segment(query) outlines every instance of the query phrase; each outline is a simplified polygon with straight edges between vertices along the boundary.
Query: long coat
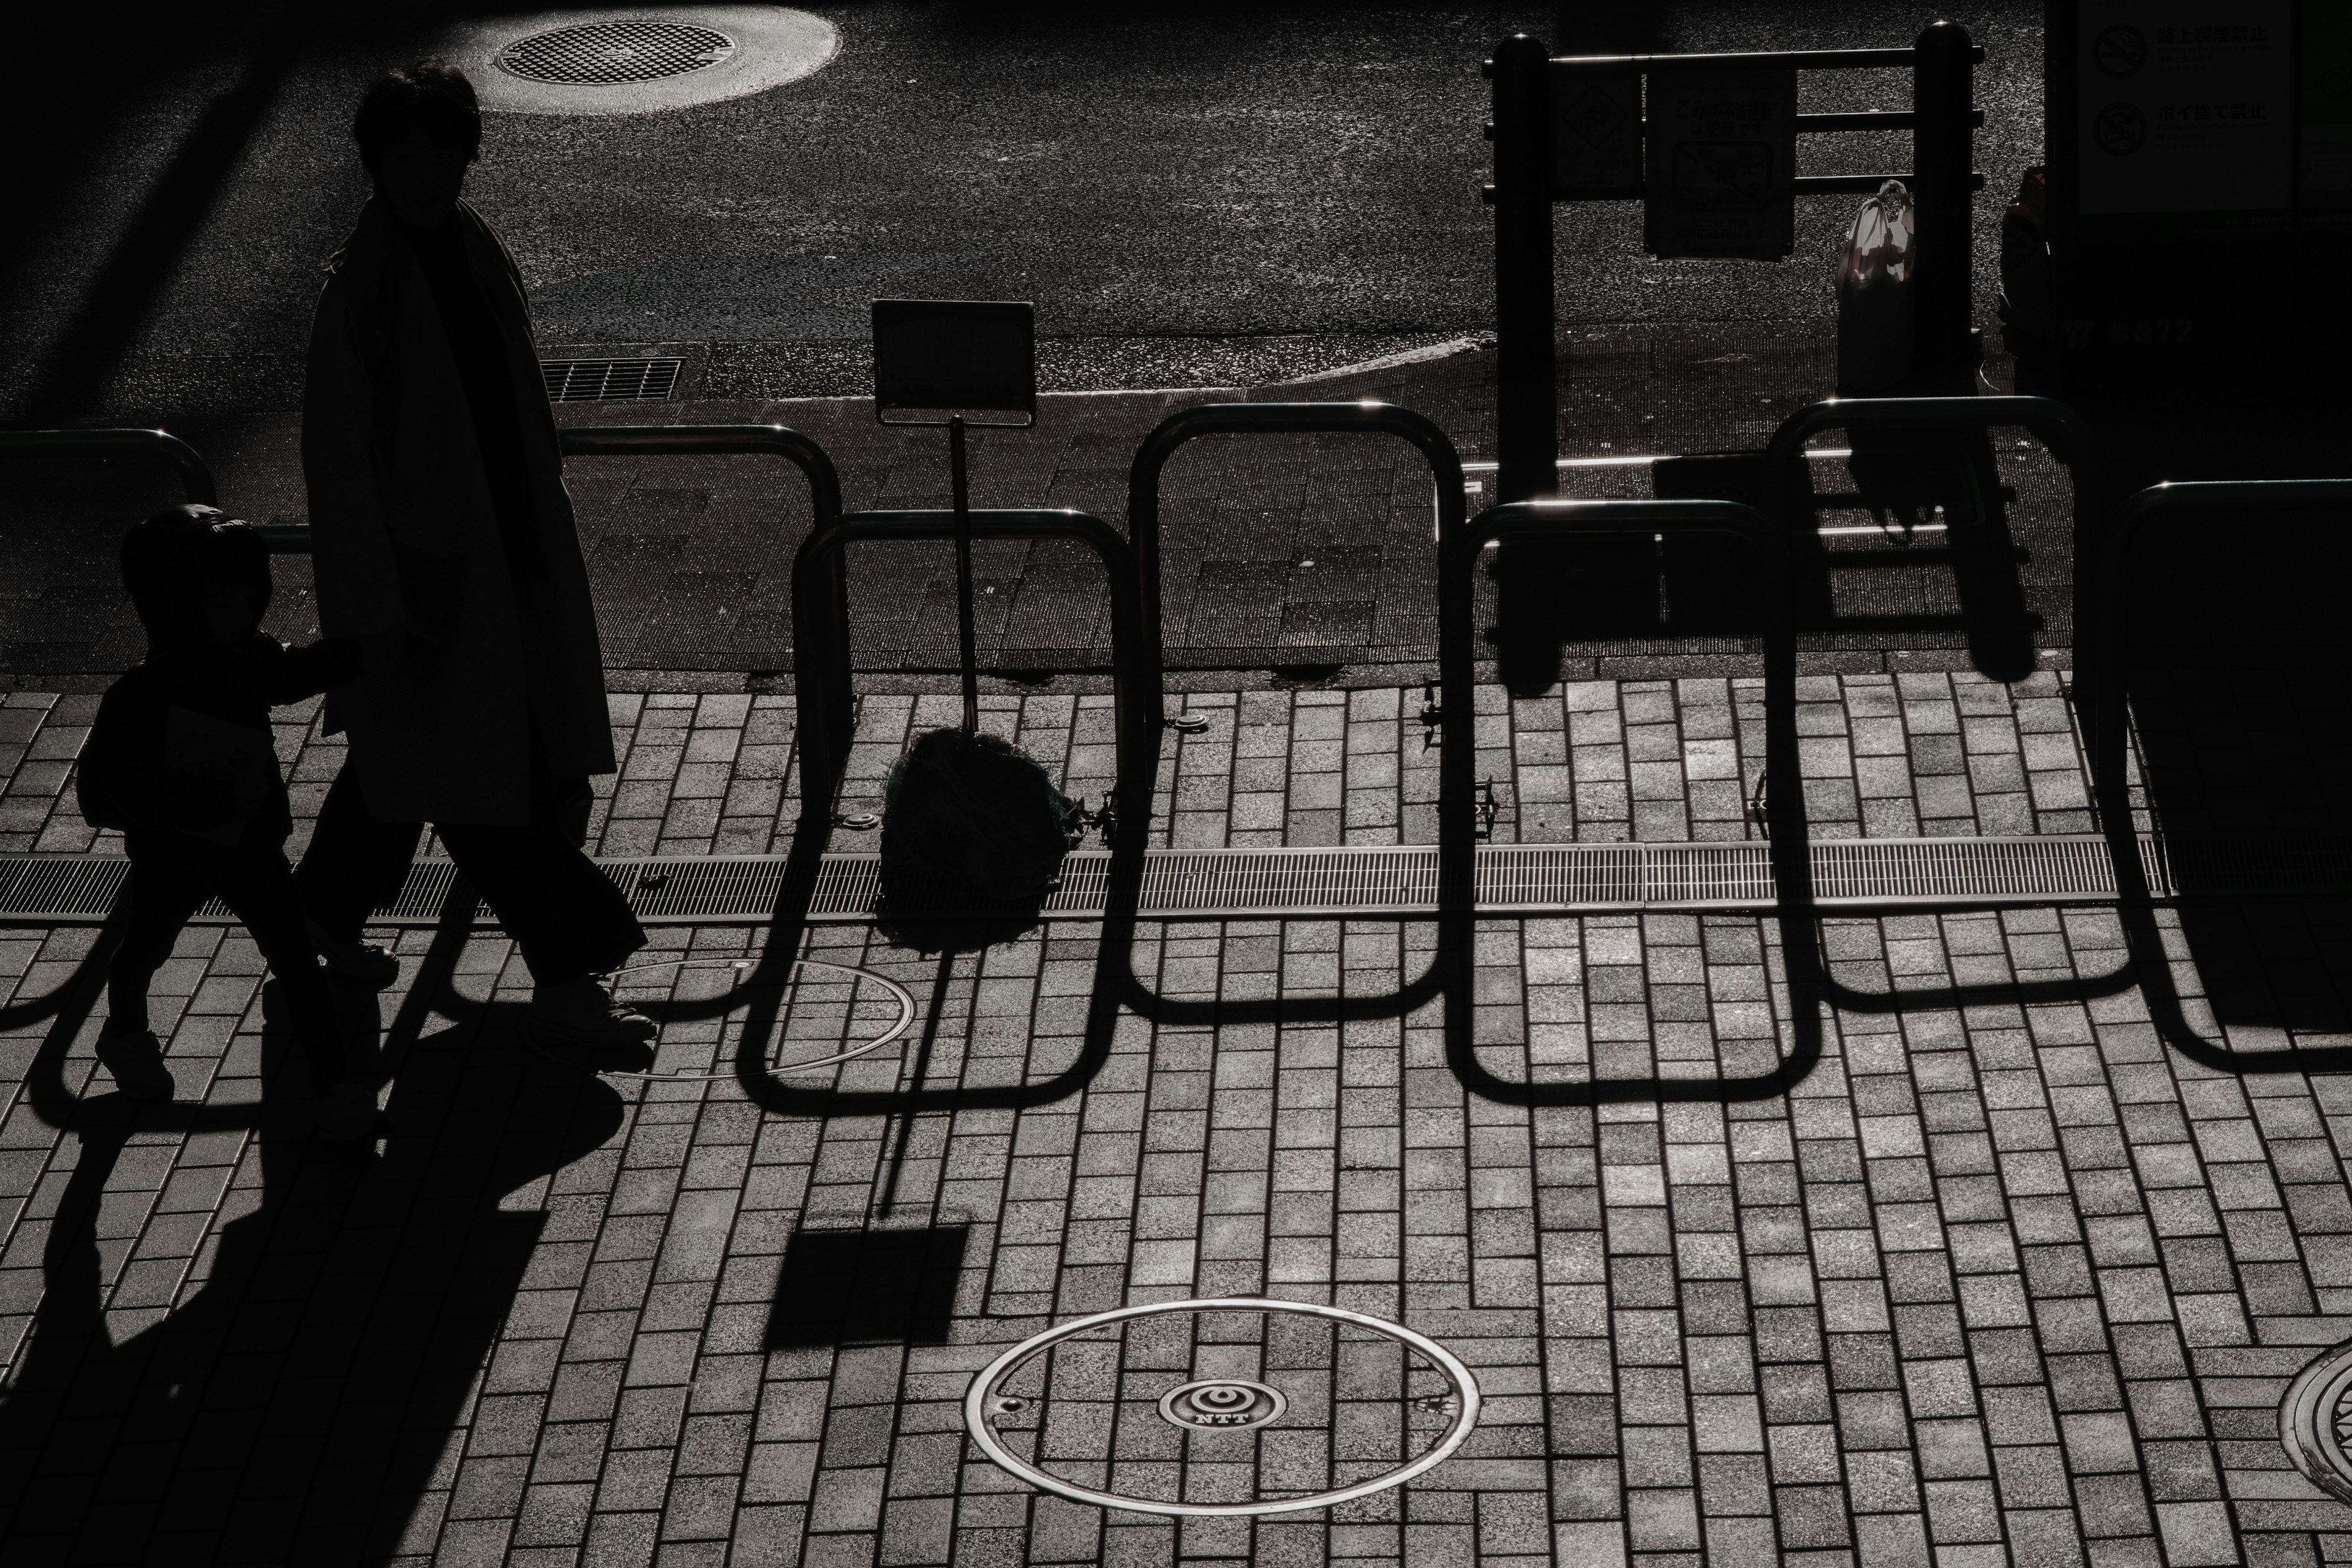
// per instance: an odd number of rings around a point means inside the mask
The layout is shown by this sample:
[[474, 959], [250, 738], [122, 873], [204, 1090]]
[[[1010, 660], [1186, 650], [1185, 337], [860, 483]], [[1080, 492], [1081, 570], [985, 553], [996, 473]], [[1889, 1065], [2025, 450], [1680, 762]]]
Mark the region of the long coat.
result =
[[[552, 773], [612, 773], [614, 764], [593, 606], [517, 267], [498, 237], [468, 205], [457, 206], [466, 258], [499, 329], [517, 401], [521, 445], [546, 571], [537, 615], [526, 616], [518, 601], [464, 389], [421, 265], [383, 203], [373, 200], [332, 267], [317, 308], [309, 357], [302, 443], [321, 632], [354, 639], [404, 627], [434, 642], [439, 659], [387, 661], [329, 698], [328, 730], [344, 730], [370, 813], [381, 820], [520, 825], [528, 821], [530, 745], [534, 728]], [[542, 647], [525, 660], [526, 626], [540, 626]]]

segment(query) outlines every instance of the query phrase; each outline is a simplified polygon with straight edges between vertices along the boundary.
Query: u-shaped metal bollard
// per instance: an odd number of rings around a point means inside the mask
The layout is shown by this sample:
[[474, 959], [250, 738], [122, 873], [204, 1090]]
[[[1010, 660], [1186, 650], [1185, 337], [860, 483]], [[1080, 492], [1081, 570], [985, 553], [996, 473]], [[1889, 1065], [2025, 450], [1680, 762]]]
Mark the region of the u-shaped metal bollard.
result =
[[1460, 526], [1466, 511], [1462, 461], [1449, 437], [1433, 420], [1402, 405], [1364, 400], [1353, 403], [1214, 404], [1181, 410], [1167, 417], [1145, 438], [1131, 464], [1128, 504], [1129, 535], [1136, 550], [1145, 621], [1150, 633], [1153, 659], [1150, 721], [1159, 723], [1161, 714], [1160, 676], [1165, 642], [1161, 611], [1160, 480], [1166, 463], [1183, 444], [1202, 437], [1235, 434], [1391, 434], [1413, 444], [1428, 461], [1437, 490], [1438, 532], [1441, 541]]
[[[1156, 772], [1156, 736], [1161, 722], [1164, 638], [1160, 593], [1160, 475], [1176, 450], [1191, 440], [1214, 435], [1288, 434], [1387, 434], [1406, 440], [1422, 452], [1436, 487], [1437, 529], [1441, 542], [1461, 528], [1465, 512], [1464, 476], [1458, 453], [1442, 428], [1424, 416], [1397, 405], [1361, 400], [1350, 403], [1213, 404], [1179, 411], [1163, 420], [1142, 442], [1129, 469], [1129, 523], [1137, 555], [1144, 618], [1153, 664], [1146, 689], [1150, 710], [1142, 721], [1153, 731]], [[1152, 993], [1130, 969], [1126, 979], [1126, 999], [1139, 1010], [1163, 1021], [1184, 1018], [1235, 1020], [1278, 1011], [1286, 1018], [1392, 1015], [1419, 1005], [1435, 994], [1442, 979], [1437, 965], [1389, 996], [1329, 1000], [1291, 1000], [1274, 1004], [1171, 1001]]]
[[[1444, 542], [1440, 586], [1441, 710], [1439, 900], [1448, 1059], [1467, 1088], [1490, 1099], [1523, 1104], [1591, 1104], [1607, 1101], [1754, 1100], [1782, 1093], [1810, 1072], [1821, 1057], [1820, 963], [1812, 921], [1810, 850], [1796, 733], [1795, 657], [1780, 530], [1748, 505], [1718, 500], [1540, 500], [1515, 501], [1490, 508]], [[1488, 543], [1544, 534], [1724, 533], [1745, 541], [1759, 555], [1765, 602], [1766, 766], [1774, 782], [1767, 801], [1770, 858], [1790, 995], [1793, 1047], [1771, 1072], [1729, 1079], [1616, 1079], [1558, 1085], [1515, 1083], [1496, 1078], [1477, 1060], [1471, 1044], [1470, 970], [1477, 908], [1474, 595], [1476, 563]]]
[[176, 470], [189, 503], [217, 505], [213, 476], [201, 456], [183, 439], [159, 428], [109, 428], [94, 429], [0, 431], [0, 456], [85, 453], [101, 456], [121, 453], [149, 455]]
[[[668, 426], [581, 427], [559, 431], [562, 451], [567, 457], [770, 455], [783, 458], [801, 470], [810, 489], [813, 535], [841, 514], [841, 492], [837, 471], [828, 454], [813, 437], [790, 427], [773, 424], [747, 426]], [[837, 706], [846, 711], [851, 679], [845, 659], [836, 666], [804, 664], [795, 648], [795, 689], [820, 682], [835, 697]], [[846, 581], [837, 567], [831, 594], [837, 614], [846, 618]]]

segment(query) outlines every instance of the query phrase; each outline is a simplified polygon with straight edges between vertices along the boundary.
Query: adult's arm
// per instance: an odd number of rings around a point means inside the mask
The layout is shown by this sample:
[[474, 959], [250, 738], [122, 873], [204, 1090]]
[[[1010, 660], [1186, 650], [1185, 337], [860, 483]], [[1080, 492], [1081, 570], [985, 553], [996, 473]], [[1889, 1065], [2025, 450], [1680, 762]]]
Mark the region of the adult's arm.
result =
[[347, 287], [338, 275], [321, 291], [310, 346], [301, 447], [312, 537], [314, 572], [321, 628], [331, 637], [378, 639], [402, 629], [408, 621], [384, 515], [385, 500], [371, 445], [373, 420], [373, 388], [350, 339]]

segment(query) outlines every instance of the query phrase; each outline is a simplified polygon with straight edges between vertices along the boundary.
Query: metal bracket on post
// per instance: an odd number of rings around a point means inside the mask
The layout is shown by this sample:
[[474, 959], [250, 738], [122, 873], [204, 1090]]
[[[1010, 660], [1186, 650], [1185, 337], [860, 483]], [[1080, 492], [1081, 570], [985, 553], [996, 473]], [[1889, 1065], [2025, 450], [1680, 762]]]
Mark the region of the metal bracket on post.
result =
[[[1792, 195], [1874, 193], [1888, 177], [1912, 184], [1919, 216], [1921, 259], [1916, 307], [1925, 384], [1953, 395], [1971, 390], [1980, 353], [1972, 322], [1971, 196], [1983, 182], [1971, 167], [1973, 132], [1983, 114], [1971, 106], [1973, 69], [1986, 56], [1959, 25], [1939, 22], [1920, 32], [1911, 47], [1569, 57], [1552, 60], [1541, 41], [1523, 34], [1503, 40], [1484, 69], [1493, 84], [1493, 117], [1486, 131], [1495, 146], [1495, 183], [1482, 193], [1496, 209], [1497, 500], [1507, 502], [1554, 493], [1557, 488], [1558, 393], [1554, 314], [1553, 202], [1637, 198], [1645, 192], [1617, 184], [1561, 192], [1552, 100], [1559, 82], [1697, 70], [1835, 70], [1912, 68], [1915, 96], [1912, 110], [1797, 114], [1793, 130], [1801, 134], [1913, 131], [1915, 139], [1913, 173], [1796, 175], [1788, 184]], [[1652, 126], [1644, 117], [1633, 132], [1646, 140]]]
[[1521, 33], [1502, 41], [1486, 68], [1493, 81], [1496, 240], [1497, 497], [1512, 502], [1555, 492], [1558, 445], [1554, 302], [1554, 154], [1549, 53], [1542, 40]]

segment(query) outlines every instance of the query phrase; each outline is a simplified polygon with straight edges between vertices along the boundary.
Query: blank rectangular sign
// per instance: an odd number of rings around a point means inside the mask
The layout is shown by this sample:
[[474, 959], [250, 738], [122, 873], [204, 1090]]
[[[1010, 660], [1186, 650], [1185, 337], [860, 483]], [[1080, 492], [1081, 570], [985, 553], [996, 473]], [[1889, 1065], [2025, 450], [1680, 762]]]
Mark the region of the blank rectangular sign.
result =
[[1649, 79], [1646, 164], [1645, 249], [1659, 257], [1780, 258], [1792, 251], [1796, 72], [1791, 69], [1701, 68], [1654, 71]]
[[1034, 421], [1036, 397], [1033, 306], [1025, 302], [923, 300], [877, 300], [873, 303], [874, 358], [877, 417], [896, 410], [1017, 412]]

